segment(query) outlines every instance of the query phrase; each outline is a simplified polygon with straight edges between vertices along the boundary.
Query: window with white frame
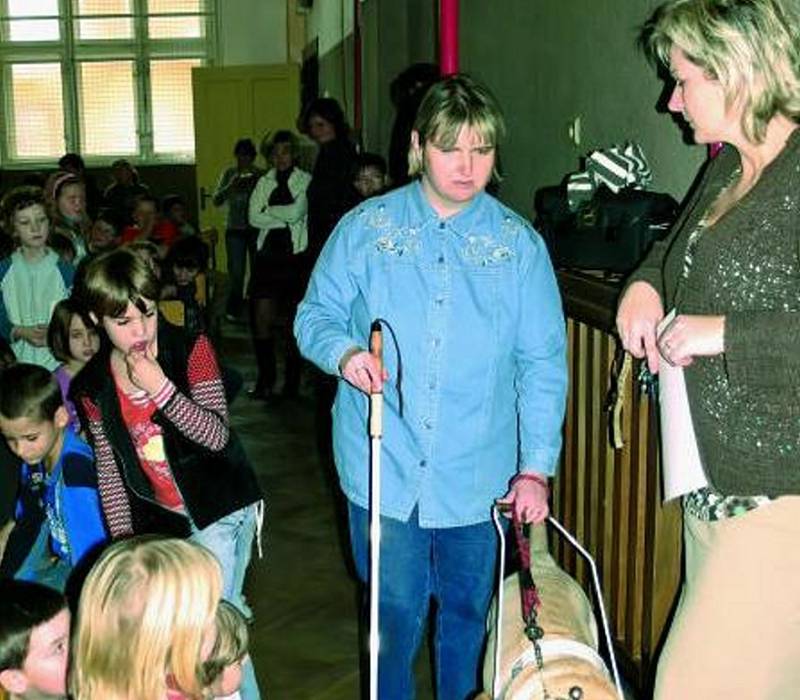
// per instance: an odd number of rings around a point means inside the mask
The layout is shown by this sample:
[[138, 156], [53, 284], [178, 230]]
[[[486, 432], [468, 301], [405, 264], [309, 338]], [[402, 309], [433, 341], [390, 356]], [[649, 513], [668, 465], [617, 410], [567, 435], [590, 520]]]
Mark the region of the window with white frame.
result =
[[146, 162], [191, 162], [194, 158], [194, 134], [191, 78], [192, 68], [213, 62], [215, 41], [215, 0], [0, 0], [0, 86], [0, 118], [5, 126], [0, 132], [0, 160], [6, 166], [51, 162], [70, 150], [81, 154], [89, 161], [105, 161], [116, 156], [125, 156]]

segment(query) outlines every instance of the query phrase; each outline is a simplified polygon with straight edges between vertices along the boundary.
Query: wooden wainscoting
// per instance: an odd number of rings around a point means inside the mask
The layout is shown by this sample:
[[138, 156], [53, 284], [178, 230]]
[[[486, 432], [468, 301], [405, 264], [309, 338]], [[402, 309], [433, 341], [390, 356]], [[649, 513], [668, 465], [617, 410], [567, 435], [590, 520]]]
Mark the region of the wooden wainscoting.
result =
[[[634, 376], [629, 376], [623, 386], [622, 434], [625, 446], [616, 450], [612, 447], [606, 401], [612, 381], [617, 341], [612, 329], [618, 284], [588, 274], [563, 272], [558, 274], [568, 318], [568, 340], [570, 387], [566, 414], [564, 448], [559, 475], [554, 484], [553, 504], [556, 517], [583, 543], [597, 562], [620, 667], [640, 692], [648, 688], [658, 647], [680, 585], [681, 567], [681, 511], [677, 502], [662, 506], [658, 441], [657, 406], [639, 390]], [[554, 540], [552, 549], [562, 566], [590, 592], [590, 572], [580, 556], [564, 541]]]

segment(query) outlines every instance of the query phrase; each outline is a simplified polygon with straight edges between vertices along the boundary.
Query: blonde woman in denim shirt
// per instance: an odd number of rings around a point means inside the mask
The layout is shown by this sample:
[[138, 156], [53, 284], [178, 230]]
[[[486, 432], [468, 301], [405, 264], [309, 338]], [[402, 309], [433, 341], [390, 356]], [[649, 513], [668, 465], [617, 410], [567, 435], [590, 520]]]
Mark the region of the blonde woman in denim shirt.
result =
[[[479, 658], [485, 635], [485, 618], [492, 591], [497, 544], [491, 521], [492, 502], [502, 497], [525, 521], [540, 522], [548, 514], [548, 481], [558, 462], [566, 390], [565, 329], [558, 291], [545, 246], [529, 224], [483, 191], [494, 172], [496, 146], [503, 132], [503, 119], [489, 91], [464, 76], [452, 76], [433, 85], [421, 105], [410, 143], [410, 163], [418, 178], [409, 185], [363, 203], [344, 217], [321, 253], [294, 325], [301, 352], [325, 371], [341, 377], [334, 407], [334, 453], [343, 490], [349, 502], [351, 542], [359, 578], [367, 582], [369, 459], [366, 394], [382, 389], [385, 395], [381, 516], [379, 696], [400, 700], [414, 697], [413, 663], [421, 642], [431, 597], [436, 601], [435, 642], [437, 698], [463, 700], [476, 689]], [[385, 374], [366, 350], [371, 321], [379, 317], [385, 321]]]

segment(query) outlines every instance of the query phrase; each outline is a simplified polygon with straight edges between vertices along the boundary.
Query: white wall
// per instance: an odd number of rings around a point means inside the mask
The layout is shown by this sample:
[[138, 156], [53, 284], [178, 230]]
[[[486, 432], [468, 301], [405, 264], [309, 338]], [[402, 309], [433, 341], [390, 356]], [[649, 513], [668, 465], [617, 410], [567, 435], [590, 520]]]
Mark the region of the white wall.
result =
[[[319, 56], [321, 57], [339, 45], [345, 37], [353, 33], [354, 21], [354, 7], [353, 0], [316, 0], [308, 16], [307, 35], [307, 42], [311, 42], [315, 38], [319, 38]], [[402, 2], [404, 0], [394, 0]]]
[[223, 66], [285, 63], [287, 59], [287, 0], [221, 0], [218, 4], [218, 24], [220, 52], [218, 65]]

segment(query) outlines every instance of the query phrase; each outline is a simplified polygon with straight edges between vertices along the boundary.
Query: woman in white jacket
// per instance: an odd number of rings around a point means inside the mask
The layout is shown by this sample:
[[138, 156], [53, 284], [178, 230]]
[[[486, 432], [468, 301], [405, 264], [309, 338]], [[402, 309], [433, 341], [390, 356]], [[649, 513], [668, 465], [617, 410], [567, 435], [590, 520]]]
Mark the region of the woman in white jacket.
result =
[[272, 401], [277, 377], [274, 327], [282, 311], [286, 314], [288, 332], [284, 334], [286, 339], [286, 370], [282, 396], [296, 396], [299, 384], [301, 360], [291, 330], [296, 308], [304, 292], [304, 275], [301, 255], [308, 246], [306, 190], [312, 176], [294, 165], [298, 142], [292, 131], [282, 130], [274, 133], [267, 143], [265, 155], [273, 167], [259, 180], [251, 196], [249, 207], [249, 224], [259, 230], [255, 265], [250, 278], [251, 323], [258, 370], [257, 381], [250, 393], [252, 397]]

